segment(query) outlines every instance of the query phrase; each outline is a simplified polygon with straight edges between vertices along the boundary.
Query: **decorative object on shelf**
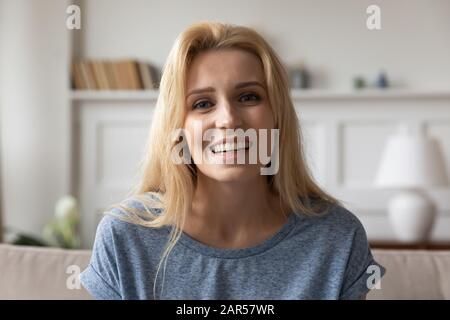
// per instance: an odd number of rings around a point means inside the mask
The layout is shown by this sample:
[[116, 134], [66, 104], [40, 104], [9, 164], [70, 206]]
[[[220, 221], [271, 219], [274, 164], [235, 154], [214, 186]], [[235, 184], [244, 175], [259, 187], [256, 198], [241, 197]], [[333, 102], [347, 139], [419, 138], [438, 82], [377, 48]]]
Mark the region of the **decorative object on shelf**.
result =
[[434, 138], [428, 137], [423, 134], [412, 134], [405, 131], [389, 138], [383, 152], [379, 169], [376, 177], [375, 186], [382, 188], [396, 189], [400, 192], [390, 200], [388, 207], [388, 214], [389, 220], [399, 241], [406, 243], [426, 243], [429, 239], [434, 224], [436, 213], [436, 205], [427, 193], [430, 188], [448, 186], [448, 178], [444, 158], [439, 142]]
[[366, 82], [363, 76], [357, 76], [353, 78], [353, 88], [356, 89], [362, 89], [366, 87]]
[[303, 62], [300, 62], [296, 67], [292, 69], [291, 74], [291, 87], [297, 89], [306, 89], [311, 87], [311, 77], [310, 73]]
[[377, 88], [384, 89], [389, 87], [389, 83], [387, 75], [385, 71], [383, 70], [381, 70], [378, 75], [377, 77], [376, 86]]

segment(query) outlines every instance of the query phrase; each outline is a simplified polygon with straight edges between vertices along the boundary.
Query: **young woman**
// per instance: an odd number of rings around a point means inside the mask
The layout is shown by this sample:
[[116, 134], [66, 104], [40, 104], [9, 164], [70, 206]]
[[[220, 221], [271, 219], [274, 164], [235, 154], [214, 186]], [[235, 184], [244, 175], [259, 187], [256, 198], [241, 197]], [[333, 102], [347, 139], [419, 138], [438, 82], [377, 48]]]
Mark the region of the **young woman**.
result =
[[[90, 264], [81, 275], [82, 284], [96, 299], [362, 299], [386, 270], [374, 261], [363, 227], [358, 219], [318, 186], [311, 177], [304, 159], [298, 119], [291, 100], [286, 72], [274, 51], [260, 35], [246, 27], [209, 22], [192, 25], [177, 38], [165, 65], [160, 85], [160, 92], [148, 142], [148, 151], [142, 165], [142, 179], [131, 195], [108, 210], [98, 226]], [[272, 150], [270, 161], [249, 162], [251, 150]], [[247, 132], [267, 131], [267, 139], [261, 136], [236, 141], [238, 129]], [[208, 139], [193, 139], [198, 132], [203, 137], [209, 129], [215, 133]], [[186, 148], [181, 161], [175, 156], [183, 154], [177, 148], [183, 141]], [[247, 160], [243, 163], [235, 162], [239, 155]]]

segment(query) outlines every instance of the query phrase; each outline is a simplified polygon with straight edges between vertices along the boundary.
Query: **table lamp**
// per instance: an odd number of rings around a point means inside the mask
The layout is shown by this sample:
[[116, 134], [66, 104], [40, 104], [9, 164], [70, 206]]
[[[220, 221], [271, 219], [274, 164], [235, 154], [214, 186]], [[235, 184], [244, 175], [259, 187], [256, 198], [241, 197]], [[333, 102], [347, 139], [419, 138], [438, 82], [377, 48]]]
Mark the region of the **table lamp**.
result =
[[427, 192], [430, 188], [448, 186], [448, 180], [444, 158], [439, 142], [434, 138], [419, 134], [402, 133], [391, 136], [388, 140], [382, 155], [380, 165], [376, 176], [375, 187], [395, 189], [399, 191], [388, 203], [388, 217], [397, 238], [400, 242], [415, 243], [424, 243], [428, 241], [433, 227], [436, 215], [436, 206], [433, 200], [428, 196]]

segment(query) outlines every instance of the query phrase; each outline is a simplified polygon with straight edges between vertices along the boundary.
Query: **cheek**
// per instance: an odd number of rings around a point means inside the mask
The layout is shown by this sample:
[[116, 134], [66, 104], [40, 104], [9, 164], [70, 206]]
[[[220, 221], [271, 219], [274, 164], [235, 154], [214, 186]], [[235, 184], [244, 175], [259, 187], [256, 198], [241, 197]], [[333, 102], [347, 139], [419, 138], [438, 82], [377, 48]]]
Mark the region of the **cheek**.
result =
[[[261, 152], [263, 152], [265, 156], [270, 156], [272, 148], [274, 143], [277, 143], [275, 136], [272, 137], [272, 133], [271, 129], [275, 129], [275, 122], [273, 114], [271, 109], [269, 105], [265, 105], [260, 108], [252, 110], [252, 114], [249, 118], [249, 126], [257, 130], [258, 142], [258, 149], [262, 148]], [[261, 129], [266, 133], [264, 134], [259, 130]], [[272, 144], [272, 139], [275, 139], [273, 142]]]
[[187, 116], [184, 126], [185, 133], [187, 134], [187, 143], [189, 151], [191, 155], [195, 163], [202, 155], [202, 138], [203, 134], [206, 129], [204, 126], [206, 122], [196, 119], [192, 119]]
[[257, 129], [271, 129], [275, 128], [275, 124], [274, 119], [271, 108], [267, 105], [265, 105], [260, 108], [258, 108], [252, 109], [248, 115], [248, 126]]

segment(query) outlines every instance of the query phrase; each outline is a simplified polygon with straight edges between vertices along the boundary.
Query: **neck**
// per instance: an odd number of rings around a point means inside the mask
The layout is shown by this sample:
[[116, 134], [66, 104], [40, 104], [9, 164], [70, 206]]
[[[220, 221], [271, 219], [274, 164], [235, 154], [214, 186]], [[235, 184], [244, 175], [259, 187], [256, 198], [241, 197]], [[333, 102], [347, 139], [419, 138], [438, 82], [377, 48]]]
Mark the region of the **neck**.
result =
[[[185, 231], [196, 237], [219, 247], [251, 245], [265, 239], [276, 231], [286, 222], [286, 218], [282, 213], [279, 197], [272, 192], [267, 184], [265, 176], [259, 176], [253, 180], [233, 182], [224, 182], [213, 180], [199, 173], [192, 206], [192, 211], [186, 222]], [[284, 206], [285, 213], [289, 214]]]

